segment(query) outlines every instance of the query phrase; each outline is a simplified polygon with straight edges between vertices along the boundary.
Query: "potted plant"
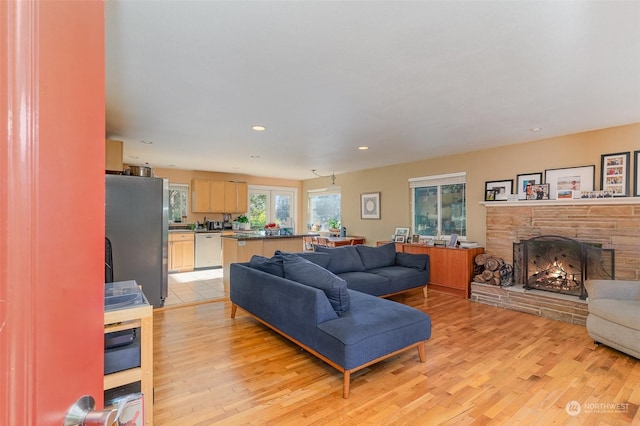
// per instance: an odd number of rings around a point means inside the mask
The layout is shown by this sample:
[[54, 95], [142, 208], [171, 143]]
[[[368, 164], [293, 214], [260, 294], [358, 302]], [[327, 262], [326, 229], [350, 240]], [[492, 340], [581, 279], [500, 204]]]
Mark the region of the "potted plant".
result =
[[237, 217], [236, 220], [240, 225], [239, 224], [239, 228], [246, 230], [250, 230], [250, 225], [249, 220], [247, 216], [243, 214]]
[[328, 227], [330, 232], [333, 233], [339, 233], [340, 231], [340, 222], [337, 218], [333, 218], [328, 220]]

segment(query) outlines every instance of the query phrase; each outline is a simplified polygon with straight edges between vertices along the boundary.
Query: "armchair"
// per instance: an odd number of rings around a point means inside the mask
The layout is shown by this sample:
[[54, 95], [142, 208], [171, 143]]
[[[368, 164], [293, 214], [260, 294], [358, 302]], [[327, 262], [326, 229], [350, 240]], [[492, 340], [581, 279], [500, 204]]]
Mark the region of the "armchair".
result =
[[601, 343], [640, 359], [640, 281], [608, 280], [586, 280], [585, 284], [588, 294], [588, 314], [586, 324], [588, 333], [597, 343]]

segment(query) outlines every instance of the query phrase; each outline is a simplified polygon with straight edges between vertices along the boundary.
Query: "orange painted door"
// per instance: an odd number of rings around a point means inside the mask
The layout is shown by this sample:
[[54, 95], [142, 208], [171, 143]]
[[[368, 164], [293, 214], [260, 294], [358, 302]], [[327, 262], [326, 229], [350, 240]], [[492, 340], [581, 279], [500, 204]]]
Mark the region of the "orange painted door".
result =
[[104, 86], [104, 4], [100, 1], [29, 1], [0, 1], [0, 114], [2, 121], [0, 128], [0, 425], [60, 425], [68, 408], [82, 395], [89, 394], [96, 398], [98, 407], [102, 409], [103, 363], [105, 103]]

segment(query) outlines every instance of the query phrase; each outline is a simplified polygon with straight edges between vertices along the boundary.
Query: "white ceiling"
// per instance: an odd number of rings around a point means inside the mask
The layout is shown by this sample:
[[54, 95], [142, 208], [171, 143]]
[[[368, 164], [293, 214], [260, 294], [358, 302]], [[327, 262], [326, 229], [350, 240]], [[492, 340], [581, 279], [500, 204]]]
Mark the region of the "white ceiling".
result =
[[[124, 159], [126, 163], [299, 179], [313, 178], [312, 168], [325, 175], [336, 174], [626, 124], [640, 122], [640, 2], [535, 1], [531, 2], [349, 1], [178, 1], [106, 0], [106, 136], [124, 141]], [[266, 125], [264, 133], [251, 130], [254, 124]]]

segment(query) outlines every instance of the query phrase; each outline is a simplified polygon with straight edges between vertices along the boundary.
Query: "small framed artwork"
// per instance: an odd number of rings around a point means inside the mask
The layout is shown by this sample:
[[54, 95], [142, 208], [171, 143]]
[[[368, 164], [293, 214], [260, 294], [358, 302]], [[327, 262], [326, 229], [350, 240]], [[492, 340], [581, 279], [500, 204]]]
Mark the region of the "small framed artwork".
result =
[[409, 234], [410, 228], [398, 227], [396, 227], [395, 230], [394, 235], [397, 236], [402, 236], [405, 238], [405, 242], [409, 236], [410, 238], [410, 232]]
[[452, 234], [450, 238], [449, 244], [448, 246], [452, 248], [454, 248], [456, 247], [458, 235], [456, 234]]
[[487, 181], [485, 184], [485, 201], [507, 201], [510, 195], [512, 194], [513, 180], [504, 180], [500, 181]]
[[528, 200], [549, 200], [549, 184], [536, 184], [532, 186], [531, 191], [527, 191], [526, 198]]
[[517, 196], [518, 200], [525, 200], [536, 199], [531, 197], [534, 192], [534, 186], [537, 185], [542, 184], [542, 172], [536, 172], [538, 173], [518, 174], [516, 182], [517, 186]]
[[555, 199], [559, 200], [568, 199], [572, 199], [574, 194], [579, 194], [579, 191], [594, 191], [595, 169], [595, 165], [588, 166], [584, 166], [568, 168], [550, 169], [545, 170], [545, 183], [549, 184], [549, 199]]
[[361, 219], [380, 219], [380, 192], [375, 192], [371, 193], [365, 193], [361, 194]]
[[418, 234], [413, 234], [411, 238], [411, 243], [414, 244], [419, 244], [420, 242], [420, 235]]
[[395, 243], [405, 243], [406, 239], [406, 236], [402, 235], [395, 235], [394, 240]]
[[629, 169], [630, 152], [621, 152], [623, 153], [605, 154], [601, 156], [601, 190], [608, 191], [615, 196], [629, 196]]
[[634, 165], [634, 196], [638, 197], [639, 195], [640, 197], [640, 176], [639, 172], [640, 164], [640, 150], [636, 150], [638, 151], [634, 151], [634, 160], [635, 158]]

